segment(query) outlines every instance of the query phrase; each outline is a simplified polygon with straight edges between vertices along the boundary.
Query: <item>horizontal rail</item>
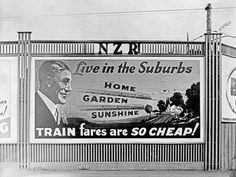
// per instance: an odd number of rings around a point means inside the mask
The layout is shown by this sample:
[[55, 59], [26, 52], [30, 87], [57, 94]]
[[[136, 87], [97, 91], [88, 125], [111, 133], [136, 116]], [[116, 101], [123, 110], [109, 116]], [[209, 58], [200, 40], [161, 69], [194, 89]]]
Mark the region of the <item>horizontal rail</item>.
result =
[[0, 55], [17, 55], [18, 53], [18, 41], [2, 41], [4, 42], [0, 42]]
[[[125, 45], [126, 49], [125, 49], [120, 45], [120, 50], [124, 50], [121, 55], [129, 55], [128, 45], [135, 45], [139, 47], [138, 52], [134, 55], [204, 55], [204, 42], [170, 41], [76, 41], [32, 41], [32, 56], [43, 55], [66, 55], [70, 56], [77, 55], [101, 55], [101, 46], [99, 45], [112, 44], [113, 50], [108, 51], [105, 55], [114, 55], [115, 45], [119, 44]], [[116, 47], [118, 50], [118, 45]]]
[[236, 58], [236, 48], [234, 47], [233, 47], [226, 45], [222, 44], [222, 54], [233, 58]]
[[[134, 41], [122, 40], [114, 41], [110, 40], [92, 41], [93, 40], [87, 41], [74, 41], [52, 40], [53, 41], [45, 40], [47, 41], [41, 40], [31, 40], [31, 55], [34, 56], [78, 56], [91, 55], [95, 56], [106, 55], [114, 55], [115, 45], [120, 43], [126, 47], [119, 49], [123, 51], [122, 55], [130, 55], [128, 48], [129, 48], [128, 44], [137, 45], [139, 48], [138, 52], [134, 55], [175, 55], [173, 56], [180, 55], [204, 55], [204, 42], [173, 41], [152, 41], [150, 40], [146, 41], [142, 41], [132, 40]], [[6, 56], [17, 55], [19, 51], [18, 45], [18, 41], [4, 41], [0, 43], [0, 56]], [[107, 44], [111, 44], [111, 50], [104, 54], [98, 53], [101, 49], [101, 45], [105, 45]]]

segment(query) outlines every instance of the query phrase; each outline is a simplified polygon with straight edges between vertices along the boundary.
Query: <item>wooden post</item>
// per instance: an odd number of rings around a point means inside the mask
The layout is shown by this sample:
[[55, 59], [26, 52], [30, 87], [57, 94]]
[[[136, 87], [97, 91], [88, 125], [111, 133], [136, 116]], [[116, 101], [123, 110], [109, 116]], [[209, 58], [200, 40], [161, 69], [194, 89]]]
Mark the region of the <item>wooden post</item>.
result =
[[211, 13], [212, 5], [209, 3], [205, 9], [207, 12], [207, 30], [206, 28], [207, 33], [211, 33], [212, 31], [212, 26]]

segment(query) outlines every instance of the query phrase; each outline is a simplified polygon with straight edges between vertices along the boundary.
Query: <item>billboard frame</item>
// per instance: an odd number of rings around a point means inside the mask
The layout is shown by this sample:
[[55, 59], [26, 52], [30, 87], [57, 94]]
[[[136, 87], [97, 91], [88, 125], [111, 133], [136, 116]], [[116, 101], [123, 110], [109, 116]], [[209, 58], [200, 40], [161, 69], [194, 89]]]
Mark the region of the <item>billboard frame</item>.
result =
[[[18, 76], [17, 78], [18, 72], [18, 62], [16, 57], [4, 57], [4, 59], [2, 58], [0, 62], [9, 62], [10, 77], [9, 84], [10, 89], [8, 94], [9, 94], [10, 101], [9, 99], [10, 105], [9, 105], [10, 109], [10, 113], [9, 111], [10, 119], [10, 137], [8, 138], [0, 138], [0, 143], [4, 143], [13, 144], [17, 143], [18, 125], [18, 105], [19, 100], [18, 93], [19, 89], [18, 82]], [[6, 106], [5, 112], [8, 111], [9, 108], [7, 107]], [[16, 108], [17, 108], [17, 109], [13, 109]]]
[[[32, 57], [31, 68], [31, 102], [32, 100], [31, 107], [31, 118], [30, 127], [31, 127], [30, 132], [30, 143], [41, 143], [58, 144], [62, 143], [71, 144], [80, 143], [78, 144], [89, 143], [95, 144], [98, 143], [115, 143], [119, 144], [126, 143], [130, 144], [135, 143], [139, 143], [143, 144], [148, 143], [154, 144], [158, 143], [165, 144], [198, 143], [203, 143], [205, 138], [204, 137], [204, 129], [205, 125], [204, 120], [205, 115], [204, 114], [204, 100], [205, 95], [204, 86], [205, 81], [204, 74], [204, 57], [192, 57], [194, 56], [189, 57], [185, 56], [186, 57], [170, 57], [170, 60], [184, 60], [182, 61], [189, 60], [195, 60], [199, 61], [200, 73], [199, 77], [201, 84], [200, 83], [201, 96], [200, 103], [201, 101], [200, 108], [201, 112], [200, 125], [200, 138], [187, 139], [179, 138], [167, 139], [169, 138], [160, 139], [156, 140], [155, 138], [144, 139], [146, 138], [134, 139], [130, 138], [126, 139], [124, 138], [120, 140], [114, 139], [93, 138], [85, 139], [74, 138], [70, 139], [38, 139], [38, 140], [34, 138], [35, 133], [33, 129], [34, 129], [34, 119], [32, 119], [34, 112], [34, 96], [35, 88], [34, 84], [35, 80], [34, 81], [35, 75], [35, 60], [49, 60], [57, 59], [66, 61], [67, 60], [74, 60], [78, 59], [91, 60], [100, 60], [105, 58], [109, 61], [110, 56], [86, 56], [82, 57]], [[168, 56], [161, 57], [161, 56], [135, 56], [130, 57], [118, 56], [113, 56], [111, 60], [124, 59], [130, 61], [134, 60], [136, 61], [141, 60], [145, 60], [145, 58], [148, 60], [158, 60], [165, 61]]]

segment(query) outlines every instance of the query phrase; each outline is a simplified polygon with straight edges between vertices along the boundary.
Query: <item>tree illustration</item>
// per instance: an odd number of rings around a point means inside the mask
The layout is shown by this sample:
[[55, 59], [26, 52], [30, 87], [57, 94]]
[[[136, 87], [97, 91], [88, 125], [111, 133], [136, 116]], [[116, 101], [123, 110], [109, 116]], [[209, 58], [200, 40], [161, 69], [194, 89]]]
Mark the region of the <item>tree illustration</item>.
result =
[[153, 110], [152, 106], [148, 104], [145, 106], [145, 111], [151, 115], [151, 113]]
[[193, 118], [194, 117], [200, 116], [200, 82], [196, 82], [198, 83], [193, 83], [191, 87], [192, 88], [187, 89], [185, 94], [187, 97], [188, 98], [186, 102], [186, 110], [187, 108], [190, 115], [191, 113]]
[[170, 97], [171, 104], [174, 105], [183, 107], [184, 103], [183, 97], [181, 93], [179, 92], [175, 92], [172, 97]]
[[166, 104], [163, 100], [159, 100], [157, 105], [161, 114], [163, 112], [166, 110]]

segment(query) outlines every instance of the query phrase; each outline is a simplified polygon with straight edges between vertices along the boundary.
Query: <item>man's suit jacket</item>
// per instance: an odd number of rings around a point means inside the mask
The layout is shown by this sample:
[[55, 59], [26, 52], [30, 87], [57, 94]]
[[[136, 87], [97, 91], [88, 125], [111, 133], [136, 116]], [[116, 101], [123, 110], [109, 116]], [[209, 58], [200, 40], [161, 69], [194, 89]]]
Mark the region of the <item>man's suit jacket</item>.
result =
[[37, 92], [35, 95], [35, 127], [38, 128], [53, 128], [53, 129], [57, 127], [63, 127], [67, 125], [65, 124], [61, 121], [60, 125], [57, 125], [57, 124], [52, 114], [44, 102], [38, 94]]

